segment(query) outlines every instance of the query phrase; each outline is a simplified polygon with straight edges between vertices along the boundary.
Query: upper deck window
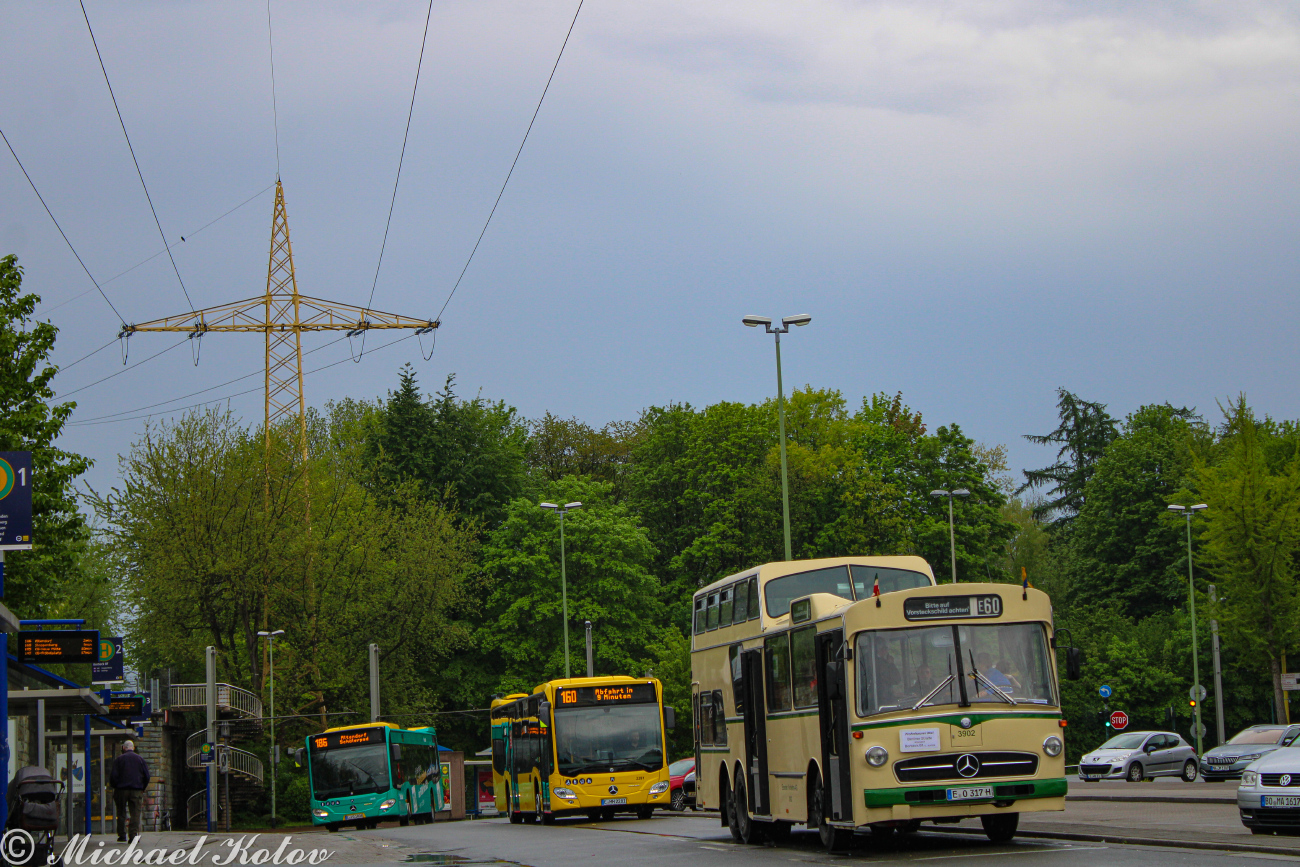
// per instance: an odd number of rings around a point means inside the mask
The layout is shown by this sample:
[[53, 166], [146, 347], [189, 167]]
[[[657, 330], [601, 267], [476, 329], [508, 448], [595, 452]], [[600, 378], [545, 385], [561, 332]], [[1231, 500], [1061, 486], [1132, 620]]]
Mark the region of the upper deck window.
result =
[[815, 593], [828, 593], [848, 600], [863, 599], [872, 596], [878, 580], [881, 594], [931, 585], [931, 579], [924, 574], [908, 570], [875, 566], [853, 565], [850, 581], [850, 567], [839, 565], [780, 577], [768, 581], [764, 587], [768, 616], [778, 617], [788, 614], [792, 600]]
[[746, 621], [749, 617], [748, 612], [748, 595], [747, 582], [742, 581], [734, 585], [734, 622], [738, 623]]
[[725, 627], [732, 624], [733, 601], [733, 587], [727, 587], [722, 590], [720, 594], [719, 623], [719, 627]]

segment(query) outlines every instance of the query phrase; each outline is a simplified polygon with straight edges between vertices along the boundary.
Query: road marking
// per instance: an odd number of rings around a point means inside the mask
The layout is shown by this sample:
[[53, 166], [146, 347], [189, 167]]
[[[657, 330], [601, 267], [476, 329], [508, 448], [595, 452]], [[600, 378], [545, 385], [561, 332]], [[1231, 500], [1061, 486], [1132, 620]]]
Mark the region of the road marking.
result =
[[1107, 846], [1092, 846], [1088, 847], [1076, 846], [1055, 846], [1007, 852], [977, 852], [952, 855], [932, 856], [909, 859], [915, 861], [944, 860], [977, 857], [991, 857], [1007, 855], [1040, 854], [1073, 851], [1101, 850], [1111, 848]]

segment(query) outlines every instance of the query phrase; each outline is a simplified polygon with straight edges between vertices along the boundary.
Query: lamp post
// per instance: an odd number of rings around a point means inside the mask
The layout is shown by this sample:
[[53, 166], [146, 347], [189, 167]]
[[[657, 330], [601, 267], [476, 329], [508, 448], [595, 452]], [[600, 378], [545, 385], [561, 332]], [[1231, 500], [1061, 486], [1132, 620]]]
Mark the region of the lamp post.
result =
[[1189, 603], [1192, 637], [1193, 687], [1194, 702], [1194, 730], [1198, 756], [1202, 755], [1202, 733], [1201, 704], [1196, 629], [1195, 598], [1194, 592], [1191, 531], [1190, 522], [1194, 513], [1209, 508], [1205, 503], [1189, 506], [1169, 505], [1167, 510], [1184, 516], [1186, 520], [1186, 528], [1188, 555], [1189, 593]]
[[271, 768], [271, 826], [273, 830], [276, 825], [276, 795], [277, 747], [275, 737], [274, 671], [274, 641], [276, 637], [284, 634], [284, 630], [258, 631], [258, 636], [268, 639], [269, 661], [270, 703], [271, 716], [270, 735], [271, 744], [268, 757]]
[[540, 508], [555, 511], [560, 519], [560, 533], [562, 596], [564, 635], [565, 674], [566, 679], [570, 678], [569, 637], [568, 630], [567, 592], [567, 583], [565, 557], [564, 526], [564, 518], [568, 511], [582, 508], [582, 502], [570, 502], [561, 507], [548, 502], [542, 502]]
[[952, 583], [957, 583], [957, 573], [955, 559], [955, 529], [953, 503], [955, 497], [967, 498], [970, 494], [969, 489], [959, 488], [951, 491], [943, 490], [935, 490], [931, 492], [931, 497], [948, 497], [950, 532], [950, 553], [952, 576]]
[[763, 326], [768, 334], [774, 334], [775, 340], [778, 398], [779, 446], [780, 450], [782, 493], [784, 542], [785, 560], [793, 560], [792, 553], [788, 488], [788, 478], [783, 391], [780, 348], [780, 336], [789, 332], [791, 326], [805, 326], [811, 321], [811, 316], [806, 314], [783, 317], [780, 327], [774, 327], [770, 318], [748, 315], [742, 319], [743, 324], [749, 327]]

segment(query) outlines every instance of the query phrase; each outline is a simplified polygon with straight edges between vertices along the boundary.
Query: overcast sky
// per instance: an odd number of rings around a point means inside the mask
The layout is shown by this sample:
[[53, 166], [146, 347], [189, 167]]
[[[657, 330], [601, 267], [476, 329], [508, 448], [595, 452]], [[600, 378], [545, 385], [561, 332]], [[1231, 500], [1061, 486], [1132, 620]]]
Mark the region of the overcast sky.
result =
[[[548, 411], [599, 425], [669, 401], [761, 400], [775, 391], [772, 339], [740, 325], [742, 314], [813, 316], [784, 343], [785, 383], [840, 389], [854, 406], [870, 392], [897, 392], [932, 425], [956, 422], [980, 442], [1008, 445], [1013, 469], [1046, 465], [1053, 455], [1020, 439], [1055, 427], [1055, 388], [1063, 386], [1122, 415], [1149, 401], [1194, 406], [1217, 419], [1216, 403], [1244, 391], [1260, 412], [1295, 419], [1300, 58], [1300, 7], [1288, 2], [746, 2], [586, 2], [526, 148], [477, 256], [445, 314], [432, 359], [424, 362], [414, 339], [307, 376], [308, 402], [384, 395], [408, 361], [431, 392], [453, 371], [461, 394], [504, 399], [530, 418]], [[266, 9], [264, 2], [86, 2], [87, 9], [162, 226], [195, 305], [208, 306], [263, 293], [276, 163]], [[300, 292], [362, 305], [372, 289], [427, 8], [425, 2], [272, 2], [280, 155]], [[436, 316], [461, 270], [509, 167], [576, 7], [576, 0], [439, 2], [435, 3], [408, 149], [374, 307], [421, 318]], [[101, 283], [162, 249], [76, 1], [8, 2], [0, 35], [0, 125], [88, 267]], [[89, 480], [103, 489], [144, 422], [89, 423], [102, 416], [170, 400], [262, 369], [260, 336], [209, 335], [196, 368], [188, 344], [76, 394], [71, 393], [123, 368], [115, 345], [59, 375], [59, 392], [79, 404], [62, 444], [96, 459]], [[120, 322], [88, 281], [8, 154], [0, 150], [0, 253], [17, 253], [46, 316], [61, 329], [55, 360], [65, 365], [113, 340]], [[125, 320], [135, 323], [190, 309], [165, 254], [103, 286]], [[262, 420], [261, 374], [157, 410], [253, 389], [230, 403], [251, 424]], [[172, 334], [132, 338], [131, 364], [173, 345]], [[308, 357], [308, 370], [349, 357], [346, 340]], [[195, 235], [201, 227], [262, 189], [261, 196]], [[334, 338], [309, 334], [305, 348]]]

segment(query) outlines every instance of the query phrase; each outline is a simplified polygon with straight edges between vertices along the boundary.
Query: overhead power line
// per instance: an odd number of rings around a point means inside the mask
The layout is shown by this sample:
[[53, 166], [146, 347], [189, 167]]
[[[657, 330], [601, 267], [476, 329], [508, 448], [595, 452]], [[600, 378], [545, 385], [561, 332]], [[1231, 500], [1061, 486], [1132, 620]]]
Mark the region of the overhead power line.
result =
[[131, 370], [135, 369], [185, 343], [184, 339], [150, 356], [100, 379], [66, 393], [59, 394], [59, 398], [66, 398], [120, 375]]
[[107, 348], [117, 343], [118, 339], [114, 339], [95, 350], [68, 364], [59, 366], [58, 370], [60, 373], [70, 369], [85, 360], [97, 354]]
[[[197, 229], [180, 236], [183, 243], [248, 204], [274, 187], [274, 183], [271, 183], [239, 204]], [[122, 277], [165, 253], [165, 248], [142, 260], [104, 281], [102, 285], [107, 285]], [[48, 314], [82, 297], [94, 290], [86, 290], [52, 307], [43, 309], [43, 314]]]
[[280, 175], [280, 153], [278, 139], [278, 109], [276, 95], [274, 64], [273, 38], [271, 12], [271, 0], [267, 0], [268, 43], [269, 49], [274, 128], [275, 133], [276, 167], [276, 176], [278, 181]]
[[514, 159], [489, 214], [465, 264], [447, 298], [435, 319], [440, 320], [447, 307], [462, 281], [475, 254], [481, 243], [494, 214], [500, 202], [536, 120], [543, 102], [548, 91], [575, 25], [584, 1], [580, 0], [554, 64]]
[[0, 129], [0, 136], [10, 151], [23, 174], [65, 242], [92, 283], [118, 318], [119, 322], [125, 321], [115, 306], [108, 297], [101, 286], [95, 279], [63, 230], [55, 217], [4, 133]]
[[195, 307], [180, 274], [154, 206], [137, 159], [119, 107], [101, 54], [88, 17], [83, 0], [79, 0], [91, 39], [125, 139], [156, 225], [181, 288], [192, 311]]
[[[429, 0], [423, 34], [422, 41], [404, 135], [390, 205], [371, 291], [366, 307], [371, 306], [375, 292], [385, 250], [395, 204], [412, 119], [427, 38], [432, 7], [432, 0]], [[364, 332], [362, 338], [362, 351], [364, 351]]]

